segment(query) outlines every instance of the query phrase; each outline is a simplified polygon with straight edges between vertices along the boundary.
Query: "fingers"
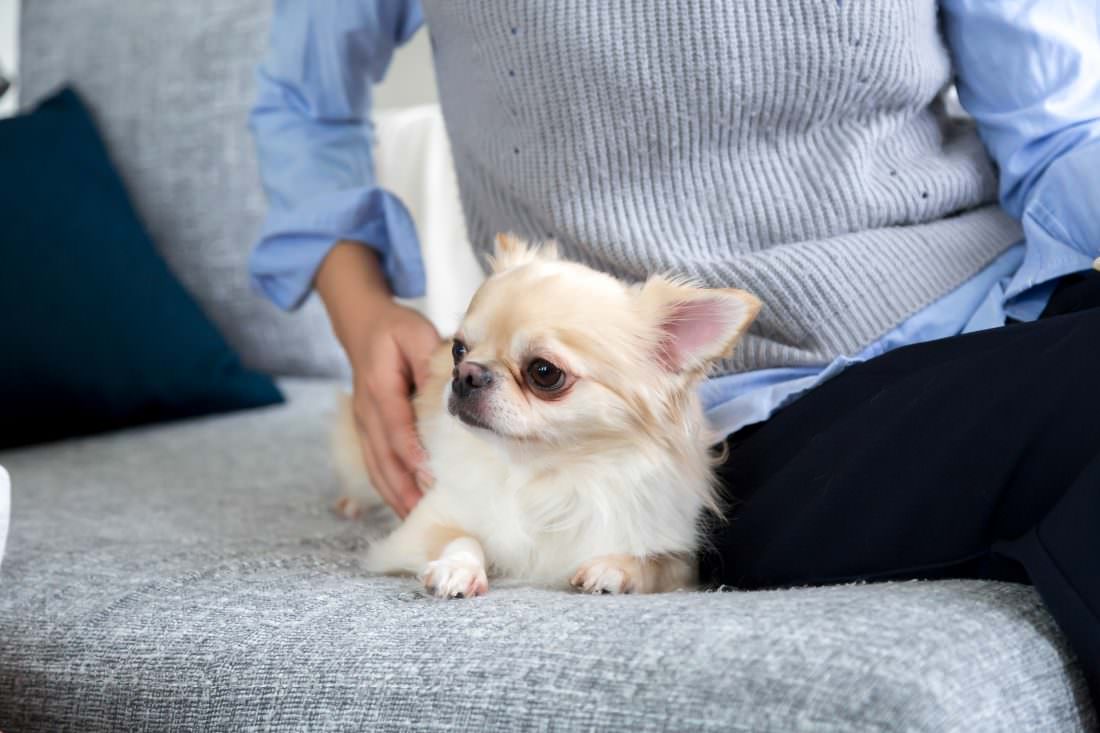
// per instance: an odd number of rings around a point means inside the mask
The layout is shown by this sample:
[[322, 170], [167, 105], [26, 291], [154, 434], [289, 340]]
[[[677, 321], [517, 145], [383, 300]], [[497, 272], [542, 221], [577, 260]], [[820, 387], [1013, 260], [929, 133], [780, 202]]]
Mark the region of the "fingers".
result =
[[[416, 484], [421, 493], [431, 488], [435, 480], [429, 469], [426, 453], [415, 429], [415, 416], [408, 400], [386, 401], [383, 408], [385, 421], [389, 424], [402, 426], [394, 435], [392, 443], [395, 451], [409, 470], [413, 472]], [[431, 355], [441, 342], [441, 338], [432, 324], [425, 319], [419, 319], [417, 326], [404, 331], [396, 340], [400, 352], [404, 358], [404, 373], [415, 385], [417, 391], [424, 387], [430, 375]]]
[[416, 469], [423, 461], [423, 451], [415, 434], [413, 410], [409, 400], [407, 383], [396, 370], [374, 375], [365, 386], [369, 403], [367, 410], [367, 435], [372, 444], [381, 476], [395, 502], [410, 512], [422, 495], [415, 478]]
[[416, 326], [398, 335], [399, 348], [408, 361], [408, 367], [415, 385], [419, 390], [428, 379], [431, 355], [440, 343], [441, 339], [438, 333], [430, 322], [421, 318], [416, 322]]
[[390, 428], [375, 406], [366, 410], [365, 419], [366, 439], [370, 444], [372, 454], [376, 463], [380, 494], [400, 516], [404, 517], [417, 503], [421, 494], [415, 483], [412, 472], [407, 469], [394, 452], [386, 438]]
[[403, 518], [422, 497], [422, 487], [430, 486], [432, 479], [426, 468], [426, 457], [415, 429], [415, 418], [410, 398], [412, 384], [421, 385], [427, 377], [431, 353], [439, 345], [439, 336], [429, 321], [407, 309], [395, 307], [363, 350], [348, 351], [363, 368], [356, 370], [356, 413], [364, 432], [363, 455], [372, 483], [385, 501]]
[[371, 484], [385, 502], [389, 506], [402, 518], [407, 514], [407, 510], [390, 487], [381, 469], [376, 442], [370, 437], [378, 432], [368, 429], [367, 424], [377, 424], [377, 420], [373, 418], [368, 419], [367, 415], [374, 409], [367, 406], [357, 410], [357, 420], [360, 424], [360, 447]]
[[387, 441], [390, 449], [401, 462], [408, 473], [414, 474], [424, 462], [425, 454], [415, 430], [415, 419], [412, 405], [405, 392], [398, 389], [380, 391], [376, 399], [376, 405], [379, 411], [381, 420], [386, 430]]
[[421, 390], [429, 377], [430, 373], [430, 360], [424, 359], [420, 363], [412, 365], [412, 374], [414, 383], [417, 390]]

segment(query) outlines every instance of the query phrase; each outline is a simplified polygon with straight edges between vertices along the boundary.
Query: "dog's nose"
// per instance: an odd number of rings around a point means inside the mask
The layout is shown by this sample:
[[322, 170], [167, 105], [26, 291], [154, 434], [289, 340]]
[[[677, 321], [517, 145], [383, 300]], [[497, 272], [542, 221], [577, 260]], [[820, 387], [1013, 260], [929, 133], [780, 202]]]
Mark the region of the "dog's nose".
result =
[[452, 390], [461, 398], [465, 398], [475, 391], [489, 386], [493, 380], [492, 372], [484, 366], [476, 362], [464, 361], [457, 365], [453, 372]]

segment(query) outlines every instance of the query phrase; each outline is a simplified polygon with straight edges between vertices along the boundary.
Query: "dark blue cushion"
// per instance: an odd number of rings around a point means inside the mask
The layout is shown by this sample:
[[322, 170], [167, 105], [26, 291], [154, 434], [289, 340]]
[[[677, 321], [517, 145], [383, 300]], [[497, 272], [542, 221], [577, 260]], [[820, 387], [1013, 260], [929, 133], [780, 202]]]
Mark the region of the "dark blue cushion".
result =
[[62, 90], [28, 114], [0, 121], [0, 448], [152, 422], [279, 403], [283, 397], [269, 377], [243, 368], [237, 356], [168, 269], [139, 220], [87, 111], [73, 90]]

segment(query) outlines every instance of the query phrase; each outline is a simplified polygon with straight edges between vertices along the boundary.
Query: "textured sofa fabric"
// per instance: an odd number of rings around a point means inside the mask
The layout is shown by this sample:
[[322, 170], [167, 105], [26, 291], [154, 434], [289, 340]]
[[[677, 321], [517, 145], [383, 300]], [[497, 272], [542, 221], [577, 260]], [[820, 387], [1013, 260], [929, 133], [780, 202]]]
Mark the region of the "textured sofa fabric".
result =
[[[383, 516], [360, 523], [339, 521], [326, 509], [336, 492], [325, 447], [336, 385], [324, 381], [291, 381], [284, 406], [0, 453], [13, 481], [12, 524], [0, 577], [0, 731], [537, 729], [748, 730], [1074, 731], [1096, 729], [1097, 721], [1075, 663], [1032, 588], [975, 582], [910, 583], [754, 593], [683, 593], [645, 597], [588, 597], [495, 583], [487, 598], [445, 603], [424, 596], [412, 580], [368, 576], [359, 563]], [[73, 81], [91, 105], [143, 218], [169, 263], [250, 366], [282, 374], [339, 375], [345, 366], [318, 302], [288, 318], [249, 291], [244, 266], [264, 208], [244, 119], [270, 10], [270, 0], [30, 0], [22, 5], [23, 103], [30, 105], [63, 81]]]
[[0, 464], [0, 567], [2, 567], [10, 517], [10, 503], [11, 499], [10, 490], [10, 479], [5, 468]]
[[163, 257], [249, 367], [274, 374], [315, 376], [342, 375], [347, 367], [317, 299], [293, 315], [283, 314], [249, 288], [246, 260], [258, 233], [265, 206], [247, 124], [247, 112], [254, 98], [254, 72], [266, 46], [270, 0], [122, 0], [35, 0], [23, 3], [21, 23], [21, 104], [28, 108], [62, 83], [71, 82], [89, 105], [141, 217]]
[[328, 382], [286, 382], [287, 405], [0, 454], [14, 484], [13, 526], [0, 576], [0, 729], [7, 731], [218, 730], [583, 729], [595, 727], [629, 730], [752, 730], [1071, 731], [1096, 727], [1075, 663], [1032, 589], [1018, 585], [973, 582], [903, 583], [755, 593], [678, 593], [661, 596], [586, 596], [496, 584], [487, 597], [463, 602], [428, 599], [411, 579], [371, 577], [359, 565], [380, 516], [360, 523], [338, 520], [326, 509], [336, 491], [327, 460], [326, 438], [336, 387]]

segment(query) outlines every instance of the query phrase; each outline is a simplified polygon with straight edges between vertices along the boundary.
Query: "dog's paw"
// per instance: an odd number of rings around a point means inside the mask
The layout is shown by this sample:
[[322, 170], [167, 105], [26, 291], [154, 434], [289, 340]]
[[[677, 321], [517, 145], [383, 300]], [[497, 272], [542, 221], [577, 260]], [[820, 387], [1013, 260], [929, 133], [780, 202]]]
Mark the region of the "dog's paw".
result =
[[429, 562], [420, 576], [426, 590], [433, 595], [440, 598], [470, 598], [488, 593], [488, 585], [486, 573], [481, 564], [472, 558], [456, 557], [445, 557], [438, 560]]
[[571, 580], [572, 587], [581, 592], [600, 594], [614, 594], [633, 593], [637, 587], [638, 564], [631, 558], [610, 556], [597, 558], [582, 565]]
[[342, 518], [352, 520], [359, 519], [363, 514], [364, 508], [361, 502], [354, 498], [345, 495], [338, 499], [333, 506], [333, 511]]

